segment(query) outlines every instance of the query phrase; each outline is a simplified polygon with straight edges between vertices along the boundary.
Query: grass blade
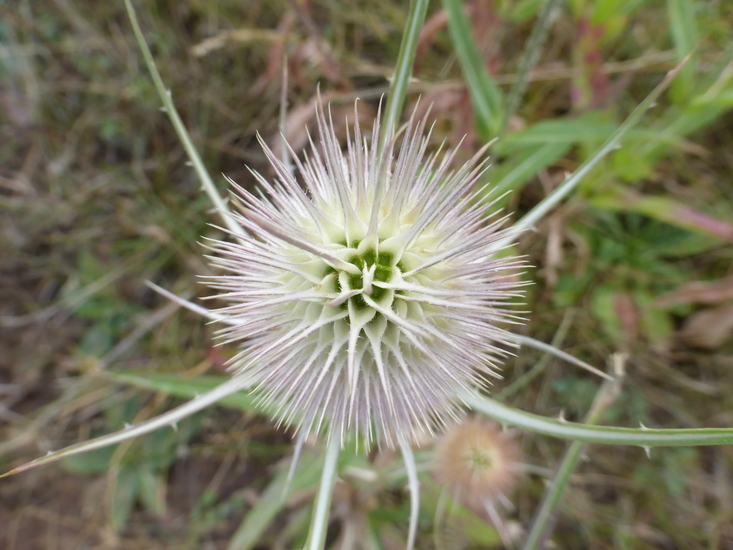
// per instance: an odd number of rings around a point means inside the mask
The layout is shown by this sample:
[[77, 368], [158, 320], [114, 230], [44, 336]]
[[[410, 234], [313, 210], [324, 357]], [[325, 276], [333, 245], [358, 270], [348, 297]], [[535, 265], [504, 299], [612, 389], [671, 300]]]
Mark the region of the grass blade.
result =
[[638, 105], [610, 138], [590, 157], [585, 161], [556, 189], [513, 226], [518, 231], [530, 229], [535, 223], [541, 219], [557, 204], [577, 187], [581, 180], [609, 154], [620, 146], [621, 140], [633, 127], [637, 125], [643, 116], [655, 103], [660, 96], [669, 86], [682, 69], [688, 58], [671, 70], [657, 87]]
[[230, 540], [227, 550], [249, 550], [263, 543], [262, 537], [275, 518], [286, 506], [288, 497], [296, 492], [305, 490], [317, 485], [318, 476], [321, 466], [321, 460], [308, 455], [301, 460], [299, 466], [292, 479], [292, 483], [288, 483], [289, 471], [286, 467], [280, 471], [263, 492], [257, 502], [248, 512], [239, 527]]
[[528, 41], [521, 58], [517, 72], [517, 78], [508, 94], [506, 104], [503, 114], [500, 136], [505, 133], [508, 123], [519, 105], [527, 85], [529, 73], [535, 65], [539, 56], [540, 49], [545, 41], [550, 27], [558, 11], [559, 0], [544, 0]]
[[[692, 52], [699, 43], [699, 35], [695, 19], [694, 6], [690, 0], [667, 0], [667, 4], [672, 38], [674, 43], [678, 61], [682, 60]], [[675, 102], [680, 103], [688, 99], [692, 93], [695, 86], [694, 78], [695, 66], [694, 62], [688, 64], [681, 72], [679, 77], [672, 87], [671, 95]]]
[[475, 112], [476, 122], [482, 138], [487, 141], [497, 136], [501, 122], [501, 115], [503, 99], [501, 90], [487, 71], [485, 64], [475, 44], [470, 23], [462, 8], [460, 0], [442, 0], [448, 19], [448, 26], [452, 41], [467, 84]]

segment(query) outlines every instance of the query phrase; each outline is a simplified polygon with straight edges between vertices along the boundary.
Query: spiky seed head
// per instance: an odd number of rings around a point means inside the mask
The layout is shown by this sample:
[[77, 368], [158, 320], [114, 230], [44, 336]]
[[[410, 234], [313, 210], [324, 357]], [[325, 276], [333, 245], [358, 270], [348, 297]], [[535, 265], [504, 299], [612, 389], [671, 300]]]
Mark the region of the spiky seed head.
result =
[[486, 419], [470, 418], [461, 424], [450, 427], [438, 441], [435, 451], [435, 474], [438, 481], [448, 488], [457, 500], [476, 510], [483, 510], [487, 501], [491, 501], [500, 495], [506, 495], [517, 483], [521, 470], [519, 462], [521, 455], [520, 449], [510, 435], [502, 431], [500, 426]]
[[503, 220], [487, 220], [485, 198], [474, 191], [485, 164], [482, 152], [454, 171], [455, 152], [426, 154], [430, 139], [424, 121], [409, 121], [400, 140], [391, 135], [383, 152], [377, 153], [379, 124], [377, 120], [370, 139], [361, 133], [357, 117], [343, 153], [331, 119], [319, 108], [317, 112], [319, 147], [311, 141], [310, 156], [295, 161], [300, 183], [262, 141], [262, 146], [278, 177], [274, 184], [254, 172], [261, 188], [256, 196], [233, 182], [239, 213], [233, 215], [251, 236], [232, 241], [212, 241], [213, 263], [227, 273], [207, 281], [229, 305], [217, 312], [228, 326], [221, 331], [222, 341], [242, 346], [231, 362], [231, 370], [250, 375], [265, 406], [280, 423], [294, 426], [301, 434], [324, 432], [330, 437], [356, 436], [357, 442], [393, 445], [433, 431], [460, 412], [460, 392], [473, 392], [496, 373], [496, 362], [504, 353], [497, 344], [509, 341], [504, 326], [517, 320], [505, 303], [518, 294], [517, 270], [523, 265], [520, 259], [496, 257], [507, 242], [508, 231], [498, 229]]

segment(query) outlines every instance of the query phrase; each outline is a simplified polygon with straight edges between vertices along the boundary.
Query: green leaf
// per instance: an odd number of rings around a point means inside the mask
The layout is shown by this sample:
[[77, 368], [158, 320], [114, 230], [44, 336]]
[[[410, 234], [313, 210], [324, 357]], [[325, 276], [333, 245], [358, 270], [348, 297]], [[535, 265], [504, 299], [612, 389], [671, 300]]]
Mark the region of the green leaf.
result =
[[607, 335], [617, 344], [623, 341], [623, 333], [621, 323], [616, 311], [616, 307], [615, 303], [617, 294], [616, 290], [606, 285], [602, 285], [593, 292], [591, 304], [591, 309], [594, 315], [600, 322]]
[[[538, 147], [526, 147], [513, 156], [507, 161], [500, 164], [490, 176], [495, 183], [491, 199], [509, 191], [516, 192], [535, 177], [539, 171], [546, 169], [566, 154], [570, 147], [568, 144], [559, 143], [543, 145]], [[500, 203], [506, 202], [506, 198]]]
[[502, 143], [501, 152], [508, 152], [520, 147], [528, 145], [540, 145], [552, 143], [557, 144], [570, 144], [591, 141], [601, 142], [611, 136], [618, 126], [611, 121], [600, 120], [595, 116], [585, 116], [572, 119], [563, 119], [543, 120], [527, 128], [508, 135]]
[[255, 546], [263, 543], [262, 538], [264, 533], [278, 514], [286, 507], [288, 497], [297, 492], [313, 489], [317, 487], [323, 462], [322, 458], [304, 453], [294, 473], [287, 495], [284, 494], [288, 475], [288, 468], [282, 468], [260, 496], [257, 502], [245, 516], [241, 525], [234, 534], [229, 543], [228, 550], [249, 550]]
[[[684, 59], [698, 45], [699, 39], [693, 4], [690, 0], [667, 0], [667, 4], [672, 37], [678, 61]], [[695, 74], [695, 60], [691, 59], [671, 87], [670, 96], [676, 103], [681, 103], [689, 99], [693, 91], [695, 84], [694, 80]]]
[[721, 220], [696, 210], [688, 205], [664, 196], [646, 196], [627, 190], [622, 192], [615, 191], [594, 197], [591, 203], [594, 207], [608, 211], [627, 212], [634, 212], [680, 228], [713, 236], [722, 239], [733, 240], [733, 223], [727, 220]]
[[139, 486], [139, 480], [137, 474], [136, 469], [132, 467], [121, 467], [117, 473], [111, 503], [111, 525], [116, 533], [126, 525], [133, 507], [137, 498]]
[[[645, 150], [635, 147], [627, 146], [617, 151], [611, 156], [613, 171], [621, 180], [628, 182], [638, 181], [649, 177], [653, 174], [655, 166], [656, 159], [643, 151]], [[668, 147], [660, 146], [660, 149], [667, 149]]]
[[112, 446], [106, 448], [98, 449], [87, 453], [68, 457], [62, 460], [61, 464], [64, 470], [72, 474], [81, 475], [96, 475], [104, 473], [108, 470], [110, 461], [115, 450]]
[[[177, 374], [157, 373], [127, 371], [123, 372], [103, 371], [100, 375], [113, 381], [155, 391], [164, 392], [177, 397], [186, 398], [193, 398], [214, 388], [231, 378], [223, 376], [201, 376], [194, 378], [186, 379]], [[251, 393], [240, 392], [224, 398], [218, 402], [219, 405], [240, 410], [262, 412], [264, 409], [256, 404], [257, 397]]]
[[570, 273], [561, 273], [558, 282], [554, 289], [552, 296], [553, 304], [559, 308], [566, 308], [576, 304], [581, 300], [590, 286], [594, 281], [593, 273], [587, 270], [577, 276]]
[[472, 29], [469, 21], [462, 8], [460, 0], [442, 0], [448, 19], [448, 27], [455, 50], [467, 84], [475, 114], [477, 127], [483, 140], [488, 141], [498, 135], [502, 117], [502, 110], [503, 98], [501, 90], [490, 75], [473, 39]]
[[484, 548], [494, 548], [501, 544], [501, 538], [496, 528], [483, 517], [451, 498], [446, 489], [427, 477], [423, 483], [423, 489], [421, 493], [421, 506], [423, 515], [428, 518], [436, 516], [436, 511], [439, 507], [441, 495], [449, 500], [448, 508], [449, 512], [445, 518], [437, 517], [436, 522], [434, 536], [440, 548], [447, 548], [458, 547], [457, 542], [469, 544], [473, 547]]
[[[595, 144], [603, 141], [609, 138], [617, 128], [617, 124], [598, 112], [589, 112], [576, 118], [570, 119], [556, 119], [544, 120], [509, 135], [497, 144], [498, 151], [507, 154], [517, 149], [530, 145], [563, 144], [569, 145], [578, 143], [595, 148]], [[675, 136], [665, 135], [657, 130], [641, 129], [636, 128], [628, 132], [624, 141], [628, 146], [635, 141], [642, 141], [646, 143], [676, 143]]]
[[509, 10], [506, 17], [510, 23], [524, 23], [526, 22], [537, 14], [544, 0], [520, 0], [515, 2], [510, 2], [508, 6]]
[[137, 466], [139, 497], [146, 509], [157, 517], [163, 516], [166, 512], [165, 489], [165, 484], [149, 464], [143, 463]]
[[641, 325], [647, 337], [653, 348], [658, 349], [664, 349], [668, 347], [670, 343], [675, 330], [671, 316], [668, 311], [655, 307], [654, 302], [654, 298], [647, 292], [640, 292], [634, 293], [634, 300], [641, 314]]

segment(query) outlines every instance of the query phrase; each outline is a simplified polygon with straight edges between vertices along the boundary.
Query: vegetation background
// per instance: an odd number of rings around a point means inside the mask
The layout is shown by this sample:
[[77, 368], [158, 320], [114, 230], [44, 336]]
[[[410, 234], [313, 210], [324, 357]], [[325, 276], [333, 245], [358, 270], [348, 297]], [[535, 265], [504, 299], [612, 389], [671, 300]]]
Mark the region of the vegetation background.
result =
[[[432, 105], [435, 144], [461, 145], [464, 159], [491, 137], [501, 134], [488, 178], [509, 195], [507, 211], [526, 212], [594, 150], [680, 59], [694, 49], [694, 55], [668, 93], [574, 197], [522, 238], [517, 251], [530, 257], [528, 319], [521, 331], [600, 366], [616, 351], [627, 354], [624, 390], [603, 421], [615, 425], [662, 427], [733, 426], [733, 53], [733, 4], [725, 0], [572, 0], [557, 3], [540, 48], [528, 50], [528, 39], [543, 4], [541, 0], [432, 2], [417, 52], [414, 82], [406, 112]], [[188, 298], [207, 294], [195, 277], [210, 273], [199, 243], [202, 235], [218, 236], [208, 203], [159, 103], [133, 38], [122, 2], [5, 0], [0, 3], [0, 461], [3, 471], [42, 453], [150, 417], [215, 382], [232, 350], [213, 346], [213, 328], [146, 288], [146, 279]], [[290, 448], [290, 435], [273, 427], [244, 396], [149, 437], [0, 481], [0, 547], [15, 550], [94, 548], [294, 548], [306, 529], [316, 476], [307, 458], [291, 498], [278, 501]], [[252, 186], [250, 167], [271, 176], [255, 132], [277, 147], [284, 53], [287, 57], [287, 138], [298, 152], [305, 145], [318, 85], [339, 123], [360, 96], [363, 123], [370, 126], [397, 56], [409, 3], [375, 0], [353, 3], [334, 0], [165, 0], [137, 3], [142, 24], [165, 82], [210, 171]], [[733, 548], [733, 449], [726, 447], [658, 449], [647, 458], [638, 448], [589, 446], [554, 515], [552, 539], [558, 548]], [[343, 546], [348, 529], [366, 525], [376, 548], [401, 548], [410, 508], [397, 460], [387, 452], [344, 467], [380, 474], [368, 483], [346, 475], [335, 491], [331, 542]], [[595, 395], [598, 380], [528, 349], [505, 365], [505, 379], [493, 391], [500, 400], [540, 414], [582, 419]], [[448, 521], [435, 521], [439, 488], [426, 471], [418, 548], [484, 548], [499, 544], [495, 530], [471, 510], [460, 510]], [[518, 433], [525, 463], [531, 465], [503, 515], [520, 540], [568, 443]], [[539, 54], [523, 95], [514, 92], [527, 51]], [[461, 4], [472, 31], [464, 34], [450, 8]], [[428, 442], [421, 457], [427, 470], [432, 449]], [[479, 52], [479, 65], [471, 66], [471, 51]]]

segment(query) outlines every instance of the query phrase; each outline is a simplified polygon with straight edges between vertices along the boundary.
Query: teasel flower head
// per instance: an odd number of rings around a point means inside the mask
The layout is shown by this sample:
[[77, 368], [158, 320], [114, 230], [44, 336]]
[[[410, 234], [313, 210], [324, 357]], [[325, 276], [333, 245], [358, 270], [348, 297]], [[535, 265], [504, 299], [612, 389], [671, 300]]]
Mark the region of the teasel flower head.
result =
[[461, 414], [461, 393], [476, 391], [497, 374], [498, 364], [510, 339], [505, 326], [517, 320], [506, 302], [520, 293], [516, 275], [522, 260], [497, 256], [512, 240], [500, 219], [487, 219], [487, 194], [476, 190], [486, 165], [485, 149], [455, 170], [456, 151], [427, 153], [431, 137], [424, 120], [411, 119], [400, 136], [388, 136], [383, 151], [378, 151], [379, 122], [370, 137], [362, 133], [357, 116], [343, 152], [330, 115], [317, 108], [319, 146], [312, 142], [307, 156], [295, 162], [300, 182], [261, 139], [263, 148], [278, 178], [273, 182], [254, 172], [261, 189], [255, 195], [232, 182], [238, 212], [231, 216], [246, 229], [249, 236], [228, 241], [211, 241], [213, 264], [224, 272], [207, 281], [228, 304], [216, 313], [226, 326], [221, 332], [221, 341], [241, 347], [229, 364], [233, 373], [248, 375], [263, 403], [280, 424], [292, 426], [304, 437], [313, 432], [364, 443], [392, 446], [419, 438]]
[[495, 423], [486, 419], [470, 418], [461, 424], [450, 427], [438, 441], [435, 452], [435, 476], [452, 494], [456, 499], [475, 510], [483, 510], [493, 502], [506, 496], [516, 485], [522, 472], [521, 452], [514, 439]]

